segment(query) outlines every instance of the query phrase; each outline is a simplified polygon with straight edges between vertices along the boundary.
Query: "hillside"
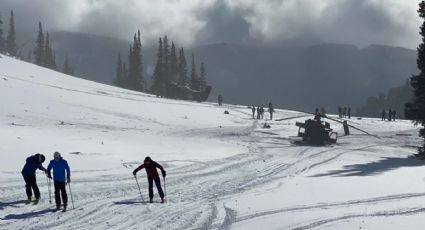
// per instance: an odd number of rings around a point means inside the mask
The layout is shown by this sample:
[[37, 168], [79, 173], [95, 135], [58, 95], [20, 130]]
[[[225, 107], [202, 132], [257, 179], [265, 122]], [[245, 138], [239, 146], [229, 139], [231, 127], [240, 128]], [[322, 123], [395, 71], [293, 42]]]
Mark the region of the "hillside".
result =
[[[157, 98], [151, 95], [129, 91], [65, 75], [0, 55], [0, 127], [1, 131], [0, 162], [0, 229], [238, 229], [420, 229], [425, 215], [425, 198], [423, 173], [425, 169], [424, 162], [408, 158], [413, 154], [420, 141], [417, 135], [418, 129], [408, 121], [382, 122], [375, 119], [352, 120], [348, 123], [377, 135], [378, 139], [353, 130], [353, 135], [340, 137], [337, 145], [321, 147], [299, 146], [291, 144], [289, 138], [299, 131], [294, 123], [311, 117], [306, 113], [278, 109], [274, 117], [282, 121], [270, 121], [271, 129], [261, 129], [265, 120], [253, 120], [247, 106], [226, 105], [219, 107], [212, 103], [197, 103]], [[70, 208], [66, 213], [53, 212], [53, 205], [49, 204], [48, 190], [45, 176], [39, 171], [37, 175], [42, 197], [39, 205], [26, 205], [23, 179], [20, 173], [26, 157], [37, 152], [44, 153], [50, 161], [53, 151], [59, 151], [69, 163], [72, 171], [72, 189], [75, 209]], [[148, 154], [167, 169], [166, 185], [167, 203], [163, 204], [142, 202], [132, 172]], [[144, 172], [140, 171], [138, 176], [144, 198], [147, 199], [147, 184]], [[341, 135], [342, 129], [339, 123], [331, 122], [331, 126]], [[226, 109], [230, 114], [223, 114]]]
[[[234, 104], [264, 104], [271, 100], [277, 105], [287, 108], [299, 109], [311, 111], [318, 106], [324, 106], [330, 111], [336, 111], [337, 106], [349, 106], [356, 108], [364, 105], [368, 97], [401, 85], [413, 74], [417, 72], [416, 63], [416, 51], [402, 48], [376, 45], [361, 49], [351, 45], [337, 44], [329, 44], [306, 46], [299, 46], [290, 44], [280, 47], [253, 46], [221, 43], [201, 46], [193, 48], [198, 62], [205, 61], [208, 81], [213, 85], [213, 90], [209, 100], [216, 101], [218, 95], [222, 94], [226, 102]], [[76, 75], [99, 82], [110, 84], [115, 76], [116, 58], [118, 51], [125, 58], [128, 52], [129, 42], [105, 37], [78, 33], [62, 32], [51, 33], [51, 38], [60, 64], [63, 64], [64, 56], [68, 54], [71, 62], [76, 68]], [[153, 73], [156, 51], [156, 46], [143, 46], [144, 76], [150, 81]], [[191, 50], [185, 47], [188, 60]]]

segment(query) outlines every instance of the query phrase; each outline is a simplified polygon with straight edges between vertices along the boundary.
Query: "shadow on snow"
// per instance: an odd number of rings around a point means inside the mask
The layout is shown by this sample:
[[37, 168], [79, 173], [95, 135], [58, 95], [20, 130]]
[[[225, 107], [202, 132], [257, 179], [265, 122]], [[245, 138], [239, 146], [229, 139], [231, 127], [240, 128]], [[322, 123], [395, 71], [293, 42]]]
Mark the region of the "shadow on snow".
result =
[[44, 210], [33, 212], [18, 214], [10, 214], [1, 219], [5, 220], [20, 219], [24, 219], [36, 217], [40, 216], [47, 213], [53, 212], [56, 210], [52, 209], [46, 209]]
[[347, 165], [340, 170], [334, 170], [321, 174], [313, 175], [312, 177], [334, 176], [337, 177], [360, 176], [371, 176], [381, 174], [393, 170], [400, 168], [407, 167], [416, 167], [425, 166], [425, 162], [417, 159], [411, 158], [384, 158], [378, 161], [361, 164]]
[[23, 200], [17, 200], [19, 201], [7, 202], [0, 202], [0, 210], [2, 210], [7, 207], [19, 207], [16, 205], [21, 204], [23, 204], [27, 201]]

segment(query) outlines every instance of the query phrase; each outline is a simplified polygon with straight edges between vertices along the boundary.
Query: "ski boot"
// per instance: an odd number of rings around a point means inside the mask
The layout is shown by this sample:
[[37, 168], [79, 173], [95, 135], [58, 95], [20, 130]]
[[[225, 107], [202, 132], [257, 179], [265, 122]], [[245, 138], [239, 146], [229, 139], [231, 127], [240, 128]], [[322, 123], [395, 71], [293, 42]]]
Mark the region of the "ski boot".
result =
[[36, 198], [33, 202], [33, 205], [37, 205], [39, 202], [40, 198]]
[[161, 203], [165, 203], [165, 202], [164, 198], [161, 198]]
[[59, 211], [60, 209], [60, 204], [57, 204], [56, 207], [56, 211]]
[[66, 212], [67, 208], [67, 204], [65, 204], [64, 203], [62, 212]]

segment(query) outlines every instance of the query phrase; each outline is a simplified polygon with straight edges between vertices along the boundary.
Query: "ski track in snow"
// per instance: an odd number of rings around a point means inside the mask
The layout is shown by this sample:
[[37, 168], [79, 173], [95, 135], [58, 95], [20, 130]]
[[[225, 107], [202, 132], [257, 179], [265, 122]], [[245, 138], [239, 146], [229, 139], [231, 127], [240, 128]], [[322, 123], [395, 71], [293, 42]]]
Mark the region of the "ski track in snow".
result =
[[[168, 195], [168, 203], [161, 205], [141, 204], [133, 179], [126, 176], [106, 176], [84, 179], [75, 184], [73, 190], [80, 192], [73, 194], [78, 208], [69, 210], [66, 214], [50, 212], [45, 198], [43, 203], [33, 207], [23, 208], [23, 203], [10, 207], [3, 207], [1, 228], [15, 229], [14, 224], [25, 222], [24, 226], [32, 226], [36, 229], [43, 228], [56, 229], [64, 226], [68, 229], [92, 228], [97, 229], [131, 229], [141, 225], [143, 229], [154, 229], [158, 228], [171, 229], [207, 229], [211, 228], [224, 229], [229, 229], [233, 223], [272, 214], [326, 208], [338, 208], [349, 205], [360, 205], [406, 199], [425, 196], [425, 194], [409, 194], [364, 200], [312, 206], [290, 208], [260, 213], [242, 217], [237, 215], [235, 211], [220, 204], [224, 198], [233, 196], [271, 181], [307, 172], [311, 169], [328, 163], [349, 152], [363, 150], [375, 147], [380, 145], [363, 145], [353, 149], [349, 149], [341, 147], [293, 147], [298, 149], [295, 160], [287, 162], [282, 155], [268, 153], [257, 141], [265, 139], [272, 142], [267, 134], [253, 132], [257, 123], [252, 126], [241, 130], [235, 137], [250, 141], [248, 152], [230, 157], [200, 164], [193, 161], [189, 166], [177, 167], [169, 169], [169, 174], [174, 176], [167, 179], [167, 190], [173, 192]], [[299, 226], [292, 229], [308, 229], [332, 222], [364, 216], [359, 214], [324, 220], [317, 221], [304, 226]], [[1, 189], [3, 195], [8, 194], [6, 199], [12, 201], [22, 197], [22, 185]], [[207, 134], [215, 130], [201, 130], [190, 130], [180, 135], [196, 135]], [[217, 209], [224, 209], [225, 215], [224, 219], [217, 221]], [[127, 211], [128, 206], [136, 206], [141, 208], [131, 208], [131, 212]], [[381, 216], [388, 212], [374, 214], [369, 216]], [[397, 213], [412, 213], [408, 209]], [[48, 189], [40, 182], [42, 191]], [[14, 214], [18, 209], [25, 212], [19, 214]], [[44, 218], [51, 214], [54, 218]], [[113, 182], [119, 180], [119, 185]], [[90, 187], [89, 191], [83, 188]]]

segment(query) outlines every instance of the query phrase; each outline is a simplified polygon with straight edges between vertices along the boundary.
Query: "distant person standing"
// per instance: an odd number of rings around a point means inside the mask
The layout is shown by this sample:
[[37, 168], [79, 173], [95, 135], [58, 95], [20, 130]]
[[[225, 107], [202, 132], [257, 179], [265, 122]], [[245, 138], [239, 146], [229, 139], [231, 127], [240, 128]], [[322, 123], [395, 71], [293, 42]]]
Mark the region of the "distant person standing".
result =
[[348, 127], [348, 122], [345, 120], [343, 123], [344, 134], [347, 136], [348, 135], [350, 135], [349, 126]]
[[34, 191], [35, 201], [37, 204], [40, 198], [40, 193], [36, 180], [36, 170], [38, 169], [47, 172], [47, 171], [42, 165], [42, 164], [45, 160], [45, 156], [41, 154], [37, 153], [37, 154], [31, 156], [26, 159], [26, 162], [21, 172], [25, 182], [26, 192], [28, 201], [26, 202], [31, 202], [32, 194]]
[[222, 95], [219, 95], [218, 98], [218, 105], [221, 106], [222, 106], [223, 100]]
[[392, 116], [392, 120], [395, 121], [396, 117], [396, 110], [393, 110], [392, 113], [393, 113]]
[[388, 121], [392, 121], [392, 113], [393, 115], [392, 109], [389, 109], [388, 112]]
[[264, 107], [262, 106], [260, 106], [260, 115], [261, 119], [264, 119]]
[[258, 105], [257, 110], [257, 119], [260, 119], [261, 115], [260, 105], [259, 107]]
[[327, 115], [326, 114], [325, 108], [323, 107], [321, 107], [320, 114], [323, 116]]
[[347, 114], [349, 119], [351, 119], [351, 107], [348, 107]]
[[343, 117], [346, 118], [347, 116], [347, 107], [344, 107], [343, 110]]
[[[339, 106], [338, 109], [338, 114], [339, 118], [342, 118], [342, 107]], [[317, 114], [316, 113], [316, 115], [317, 115]]]
[[255, 106], [252, 106], [251, 111], [252, 109], [252, 118], [255, 119], [255, 114], [256, 110]]
[[270, 115], [270, 120], [274, 120], [273, 119], [274, 108], [271, 102], [269, 104], [269, 109], [268, 107]]
[[386, 112], [384, 108], [381, 112], [381, 120], [384, 121], [385, 121], [386, 117]]

